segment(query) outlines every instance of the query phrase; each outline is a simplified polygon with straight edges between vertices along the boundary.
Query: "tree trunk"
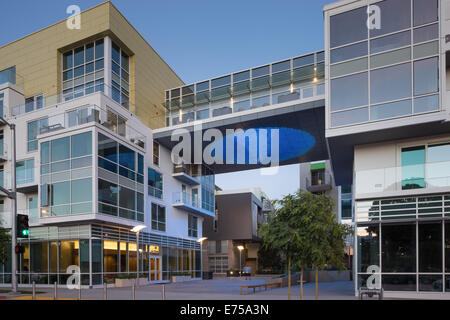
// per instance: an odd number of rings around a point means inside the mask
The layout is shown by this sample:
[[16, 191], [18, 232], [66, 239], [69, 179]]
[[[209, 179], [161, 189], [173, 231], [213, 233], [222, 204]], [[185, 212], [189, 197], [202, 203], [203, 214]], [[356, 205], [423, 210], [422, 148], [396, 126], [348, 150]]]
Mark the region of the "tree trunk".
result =
[[303, 280], [304, 268], [304, 264], [302, 264], [301, 267], [300, 285], [300, 299], [303, 300]]
[[317, 266], [316, 268], [315, 266], [315, 299], [318, 300], [318, 271], [319, 271]]
[[288, 260], [288, 298], [290, 301], [291, 297], [291, 257], [289, 257]]

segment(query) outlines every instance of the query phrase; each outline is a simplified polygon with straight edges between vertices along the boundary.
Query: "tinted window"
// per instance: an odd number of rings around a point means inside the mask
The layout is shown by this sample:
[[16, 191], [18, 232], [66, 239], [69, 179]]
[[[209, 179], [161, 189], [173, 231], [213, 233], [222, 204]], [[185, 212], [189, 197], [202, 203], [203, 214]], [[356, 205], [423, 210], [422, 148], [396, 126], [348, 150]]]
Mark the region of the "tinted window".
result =
[[408, 31], [403, 32], [388, 36], [371, 40], [371, 53], [376, 53], [401, 47], [411, 44], [411, 33], [412, 32]]
[[382, 254], [382, 268], [383, 272], [416, 272], [416, 228], [415, 224], [409, 224], [407, 225], [382, 225], [382, 246], [381, 250]]
[[92, 143], [91, 132], [87, 132], [81, 134], [75, 135], [71, 137], [72, 141], [72, 158], [74, 158], [92, 154]]
[[367, 19], [366, 7], [362, 7], [357, 9], [336, 15], [330, 17], [330, 46], [331, 48], [362, 40], [367, 38], [367, 27], [366, 23]]
[[381, 29], [374, 29], [370, 31], [371, 38], [373, 37], [409, 28], [411, 25], [411, 4], [410, 0], [386, 0], [375, 4], [380, 7], [381, 13]]
[[403, 101], [396, 102], [373, 106], [371, 107], [370, 111], [370, 115], [371, 120], [376, 120], [396, 117], [406, 115], [412, 114], [412, 109], [411, 100], [405, 100]]
[[438, 20], [438, 0], [414, 0], [414, 26], [430, 23]]
[[366, 56], [368, 53], [368, 44], [367, 42], [364, 42], [360, 43], [344, 47], [332, 50], [331, 51], [330, 55], [331, 63], [334, 63], [355, 58], [362, 56]]
[[118, 186], [115, 184], [99, 179], [98, 182], [98, 188], [99, 192], [98, 195], [99, 201], [114, 205], [117, 205], [118, 197]]
[[101, 134], [98, 134], [98, 155], [112, 161], [117, 162], [118, 158], [117, 153], [117, 142]]
[[66, 137], [64, 138], [58, 139], [51, 141], [51, 156], [52, 162], [60, 160], [62, 160], [70, 158], [70, 137]]
[[431, 25], [415, 29], [414, 30], [414, 43], [418, 43], [423, 42], [430, 40], [436, 39], [439, 37], [439, 33], [438, 24], [435, 24]]
[[375, 103], [409, 97], [411, 96], [411, 70], [410, 63], [403, 64], [371, 71], [371, 103]]
[[358, 123], [365, 122], [369, 120], [369, 112], [367, 107], [363, 108], [340, 112], [338, 112], [331, 114], [331, 126], [335, 127], [336, 126], [340, 126]]
[[419, 147], [402, 148], [402, 188], [403, 190], [410, 189], [425, 188], [425, 146], [417, 146]]
[[314, 55], [307, 55], [309, 56], [298, 57], [300, 58], [295, 58], [293, 61], [293, 67], [295, 68], [308, 65], [314, 64]]
[[368, 77], [367, 72], [331, 80], [331, 111], [335, 111], [354, 107], [359, 106], [368, 105]]
[[253, 78], [262, 76], [267, 75], [268, 75], [270, 71], [269, 66], [266, 66], [258, 68], [252, 70], [252, 76]]
[[276, 72], [288, 70], [290, 69], [290, 60], [278, 63], [272, 65], [272, 71], [273, 73]]
[[419, 223], [419, 272], [442, 272], [442, 226], [440, 222], [438, 223]]
[[419, 95], [438, 91], [438, 57], [418, 61], [414, 62], [414, 95]]

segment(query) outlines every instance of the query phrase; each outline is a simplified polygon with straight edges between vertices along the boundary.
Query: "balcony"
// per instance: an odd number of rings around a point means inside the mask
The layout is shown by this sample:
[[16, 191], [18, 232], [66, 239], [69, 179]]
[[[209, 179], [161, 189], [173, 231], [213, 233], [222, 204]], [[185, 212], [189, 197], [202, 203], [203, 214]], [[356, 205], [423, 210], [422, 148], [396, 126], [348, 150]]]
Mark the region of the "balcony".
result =
[[205, 217], [208, 216], [213, 216], [215, 213], [202, 208], [202, 203], [199, 195], [195, 195], [187, 192], [174, 192], [172, 199], [172, 206], [175, 208], [191, 213], [200, 215]]
[[200, 169], [199, 165], [179, 164], [181, 165], [174, 164], [173, 172], [172, 176], [179, 181], [187, 185], [193, 186], [194, 185], [200, 185], [201, 181], [200, 183], [199, 176], [200, 178], [199, 169]]
[[56, 131], [73, 127], [92, 122], [100, 123], [100, 108], [94, 105], [88, 105], [90, 106], [85, 106], [59, 114], [53, 115], [47, 118], [46, 124], [42, 125], [39, 130], [39, 134], [47, 134]]
[[311, 178], [306, 178], [306, 188], [309, 192], [314, 193], [318, 193], [328, 191], [332, 189], [333, 185], [333, 180], [332, 176], [328, 171], [324, 171], [317, 175], [316, 176], [312, 175]]
[[16, 73], [16, 71], [15, 67], [12, 67], [7, 69], [0, 72], [0, 85], [2, 85], [8, 83], [12, 84], [22, 89], [24, 88], [24, 81], [23, 77]]
[[[448, 191], [450, 184], [450, 161], [436, 162], [394, 167], [386, 167], [377, 169], [357, 171], [355, 173], [356, 192], [355, 196], [358, 198], [364, 195], [370, 196], [376, 193], [390, 193], [394, 195], [399, 193], [403, 194], [408, 193], [413, 194], [428, 193], [432, 190], [438, 192], [444, 190]], [[382, 196], [389, 196], [387, 194]]]

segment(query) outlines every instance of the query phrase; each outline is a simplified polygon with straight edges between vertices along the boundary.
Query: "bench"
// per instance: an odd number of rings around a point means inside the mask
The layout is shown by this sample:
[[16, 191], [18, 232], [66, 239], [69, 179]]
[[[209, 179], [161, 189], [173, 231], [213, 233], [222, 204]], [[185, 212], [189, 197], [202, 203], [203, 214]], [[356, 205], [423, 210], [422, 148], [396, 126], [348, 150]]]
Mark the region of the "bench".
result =
[[366, 287], [361, 287], [359, 290], [359, 299], [362, 300], [364, 296], [371, 298], [375, 295], [377, 295], [379, 300], [382, 300], [383, 298], [383, 289], [370, 289]]
[[240, 286], [240, 295], [242, 295], [242, 289], [247, 289], [247, 296], [249, 293], [249, 289], [253, 289], [253, 293], [255, 294], [256, 293], [256, 289], [259, 288], [259, 292], [261, 292], [263, 287], [264, 288], [266, 292], [269, 287], [271, 289], [275, 287], [280, 287], [280, 284], [278, 283], [273, 283], [269, 284], [265, 284], [251, 285]]

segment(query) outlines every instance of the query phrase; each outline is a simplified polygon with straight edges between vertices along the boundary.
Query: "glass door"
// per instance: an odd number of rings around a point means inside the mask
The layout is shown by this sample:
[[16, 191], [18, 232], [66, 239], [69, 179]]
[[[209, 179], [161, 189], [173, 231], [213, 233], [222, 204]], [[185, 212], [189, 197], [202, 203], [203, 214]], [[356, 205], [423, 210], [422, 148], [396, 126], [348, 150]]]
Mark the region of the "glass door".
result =
[[162, 280], [161, 263], [161, 257], [159, 256], [155, 257], [155, 256], [151, 257], [150, 258], [150, 280], [151, 282], [160, 281]]

